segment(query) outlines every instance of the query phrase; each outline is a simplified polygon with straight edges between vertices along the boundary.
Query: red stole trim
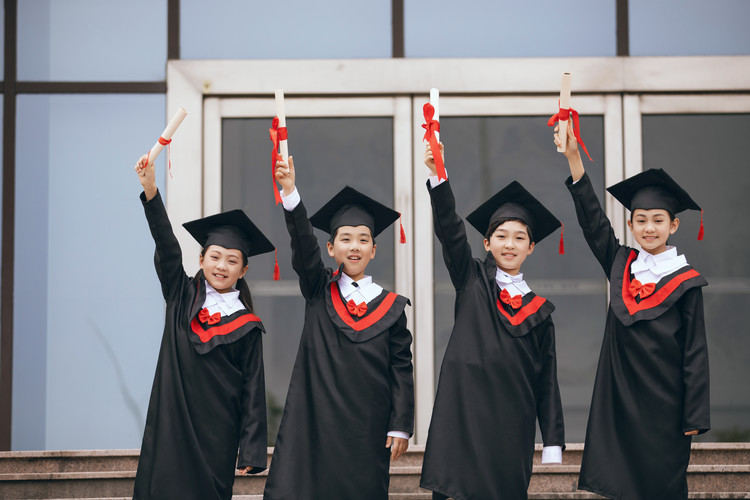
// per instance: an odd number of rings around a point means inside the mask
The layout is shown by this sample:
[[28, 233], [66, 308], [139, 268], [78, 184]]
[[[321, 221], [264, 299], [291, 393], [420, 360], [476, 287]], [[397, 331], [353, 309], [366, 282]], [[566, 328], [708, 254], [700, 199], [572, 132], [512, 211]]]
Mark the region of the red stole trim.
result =
[[398, 295], [394, 292], [390, 292], [375, 310], [358, 321], [356, 321], [352, 318], [341, 297], [336, 282], [332, 282], [330, 291], [332, 302], [337, 313], [342, 320], [350, 327], [357, 331], [361, 331], [371, 326], [384, 317], [391, 307]]
[[192, 331], [198, 335], [203, 343], [207, 342], [217, 335], [225, 335], [234, 331], [251, 321], [260, 322], [260, 318], [250, 312], [228, 323], [221, 325], [211, 327], [207, 330], [205, 330], [201, 327], [197, 317], [194, 317], [191, 323]]
[[664, 286], [638, 303], [633, 296], [629, 293], [629, 289], [631, 281], [630, 274], [630, 266], [637, 254], [632, 250], [626, 262], [623, 278], [623, 285], [621, 293], [622, 299], [631, 315], [643, 310], [658, 306], [673, 292], [684, 282], [700, 275], [695, 269], [691, 269], [674, 277]]
[[517, 326], [524, 322], [529, 316], [536, 313], [546, 301], [546, 299], [536, 295], [528, 304], [520, 308], [516, 314], [512, 316], [502, 307], [502, 303], [498, 297], [497, 302], [497, 308], [508, 320], [513, 326]]

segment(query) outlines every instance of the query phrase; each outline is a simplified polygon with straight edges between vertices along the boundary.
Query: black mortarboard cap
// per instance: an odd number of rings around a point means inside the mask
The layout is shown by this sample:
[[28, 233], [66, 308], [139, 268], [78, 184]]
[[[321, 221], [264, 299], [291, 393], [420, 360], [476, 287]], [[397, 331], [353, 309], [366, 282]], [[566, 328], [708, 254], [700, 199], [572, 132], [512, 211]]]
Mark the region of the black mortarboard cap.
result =
[[533, 240], [536, 244], [561, 226], [561, 222], [540, 202], [533, 196], [517, 181], [513, 181], [486, 201], [469, 215], [466, 220], [484, 236], [492, 222], [500, 218], [510, 217], [522, 220], [529, 226]]
[[217, 245], [230, 249], [236, 249], [242, 251], [246, 257], [274, 251], [275, 247], [247, 216], [242, 210], [236, 209], [184, 223], [185, 228], [204, 248], [211, 245]]
[[332, 198], [309, 219], [313, 226], [332, 235], [340, 226], [355, 226], [364, 225], [370, 229], [374, 238], [401, 216], [399, 213], [363, 194], [350, 186], [346, 186]]
[[687, 192], [662, 169], [649, 169], [607, 188], [607, 190], [631, 212], [637, 209], [663, 209], [668, 211], [673, 215], [688, 209], [701, 210], [700, 206], [693, 200]]

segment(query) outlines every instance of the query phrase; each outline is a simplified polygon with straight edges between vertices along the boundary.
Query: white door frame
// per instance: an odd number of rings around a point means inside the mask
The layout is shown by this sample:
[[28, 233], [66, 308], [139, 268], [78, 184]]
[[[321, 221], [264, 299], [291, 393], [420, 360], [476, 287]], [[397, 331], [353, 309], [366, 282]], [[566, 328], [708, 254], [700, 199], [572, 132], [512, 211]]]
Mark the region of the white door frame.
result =
[[[642, 170], [640, 115], [652, 112], [738, 112], [750, 97], [735, 92], [750, 92], [750, 56], [719, 57], [452, 59], [306, 60], [296, 61], [172, 61], [168, 63], [167, 119], [182, 106], [188, 110], [188, 117], [175, 135], [174, 149], [180, 162], [172, 178], [167, 178], [167, 206], [173, 221], [189, 220], [220, 211], [221, 118], [235, 116], [272, 117], [274, 88], [285, 89], [288, 116], [394, 116], [394, 197], [396, 209], [402, 213], [408, 244], [396, 245], [395, 264], [396, 291], [412, 298], [413, 306], [408, 318], [415, 338], [416, 420], [415, 443], [425, 443], [434, 396], [433, 269], [431, 212], [428, 196], [423, 188], [421, 106], [427, 99], [430, 86], [441, 89], [441, 116], [468, 116], [550, 115], [555, 112], [561, 72], [573, 72], [574, 106], [583, 114], [604, 115], [605, 181], [609, 185]], [[607, 194], [605, 206], [618, 236], [626, 238], [624, 209]], [[195, 243], [179, 225], [174, 228], [186, 256], [199, 252]], [[701, 96], [658, 95], [662, 92], [695, 92]], [[186, 262], [186, 270], [196, 263]]]

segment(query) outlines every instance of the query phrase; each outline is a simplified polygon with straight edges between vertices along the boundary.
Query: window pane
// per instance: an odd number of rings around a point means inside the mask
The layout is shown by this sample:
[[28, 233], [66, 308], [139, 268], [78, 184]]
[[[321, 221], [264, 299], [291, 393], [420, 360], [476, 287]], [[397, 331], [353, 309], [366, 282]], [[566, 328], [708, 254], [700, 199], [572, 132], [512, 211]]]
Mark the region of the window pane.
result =
[[[271, 145], [268, 135], [269, 119], [227, 119], [223, 120], [222, 172], [223, 192], [222, 199], [223, 211], [241, 207], [277, 247], [281, 282], [272, 281], [273, 257], [255, 257], [249, 264], [248, 278], [257, 314], [262, 318], [268, 334], [263, 338], [269, 418], [269, 442], [274, 442], [291, 375], [304, 320], [304, 301], [299, 291], [298, 278], [291, 266], [291, 252], [282, 207], [274, 204], [271, 170]], [[297, 173], [296, 182], [309, 217], [345, 185], [350, 185], [388, 206], [393, 206], [393, 126], [391, 117], [365, 118], [299, 118], [286, 120], [291, 135], [289, 141]], [[394, 232], [389, 228], [377, 237], [377, 257], [367, 266], [367, 274], [386, 289], [394, 290]], [[326, 266], [335, 267], [335, 262], [325, 251], [328, 234], [316, 230]], [[356, 157], [346, 155], [356, 145]]]
[[405, 3], [405, 52], [407, 57], [549, 57], [616, 56], [615, 0], [573, 0], [564, 4], [551, 0], [539, 0], [532, 2], [522, 2], [506, 0], [471, 0], [460, 2], [449, 0], [410, 0]]
[[[517, 179], [556, 216], [565, 224], [565, 255], [558, 255], [560, 232], [555, 232], [540, 243], [524, 264], [522, 272], [532, 290], [553, 302], [556, 308], [553, 314], [557, 343], [558, 374], [566, 422], [566, 437], [569, 442], [582, 442], [605, 321], [606, 307], [606, 278], [585, 241], [578, 225], [572, 200], [563, 182], [570, 173], [565, 158], [556, 152], [551, 140], [551, 128], [546, 127], [546, 117], [517, 117], [441, 117], [441, 131], [447, 142], [447, 168], [456, 200], [458, 214], [463, 218], [496, 192], [512, 181]], [[437, 379], [445, 350], [453, 326], [455, 293], [443, 260], [439, 242], [435, 237], [434, 249], [435, 297], [435, 362]], [[603, 158], [603, 120], [601, 116], [581, 116], [581, 126], [587, 146], [597, 158]], [[484, 259], [483, 236], [467, 223], [467, 232], [475, 258]], [[600, 162], [586, 165], [596, 190], [603, 199], [603, 169]]]
[[127, 2], [103, 2], [96, 0], [25, 0], [18, 3], [18, 79], [32, 81], [156, 81], [165, 80], [167, 35], [167, 0], [131, 0]]
[[750, 39], [748, 35], [747, 22], [750, 17], [750, 3], [746, 0], [715, 0], [709, 3], [699, 0], [629, 0], [629, 10], [630, 54], [635, 56], [742, 55], [750, 54]]
[[681, 224], [671, 242], [706, 279], [710, 284], [703, 289], [705, 314], [710, 363], [712, 431], [700, 438], [710, 441], [750, 441], [750, 402], [747, 396], [747, 382], [750, 378], [750, 338], [747, 334], [750, 308], [750, 261], [743, 251], [750, 243], [750, 226], [743, 221], [745, 214], [750, 213], [750, 174], [745, 148], [747, 132], [750, 128], [750, 114], [730, 115], [652, 115], [643, 117], [643, 150], [644, 168], [665, 168], [691, 195], [704, 210], [705, 238], [697, 242], [700, 214], [695, 211], [679, 213]]
[[374, 2], [366, 0], [327, 0], [316, 2], [304, 0], [291, 0], [281, 4], [270, 2], [249, 2], [241, 0], [217, 0], [209, 6], [202, 0], [182, 0], [180, 9], [181, 25], [181, 58], [186, 59], [231, 59], [384, 58], [391, 57], [391, 1]]
[[[140, 154], [147, 152], [165, 125], [165, 96], [144, 95], [19, 95], [18, 102], [16, 167], [13, 405], [12, 441], [14, 450], [139, 448], [164, 320], [164, 302], [153, 265], [154, 247], [138, 196], [141, 189], [132, 167]], [[165, 158], [157, 159], [159, 186], [164, 186]]]

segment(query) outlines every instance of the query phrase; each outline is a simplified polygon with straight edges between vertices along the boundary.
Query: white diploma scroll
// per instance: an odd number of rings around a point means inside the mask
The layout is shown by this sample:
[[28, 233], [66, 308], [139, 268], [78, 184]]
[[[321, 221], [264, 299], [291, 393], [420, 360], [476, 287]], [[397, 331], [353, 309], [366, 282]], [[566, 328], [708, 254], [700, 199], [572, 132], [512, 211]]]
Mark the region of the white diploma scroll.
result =
[[[187, 114], [184, 108], [180, 108], [167, 125], [160, 137], [167, 141], [171, 140], [172, 136], [185, 118]], [[157, 141], [151, 149], [148, 156], [149, 163], [153, 163], [165, 147], [158, 139]]]
[[[438, 123], [440, 118], [439, 109], [439, 90], [435, 88], [430, 88], [430, 103], [434, 109], [434, 113], [433, 120], [438, 121]], [[440, 138], [439, 132], [435, 132], [435, 136], [437, 141], [439, 142]]]
[[[560, 96], [559, 103], [559, 109], [570, 109], [571, 87], [571, 73], [566, 72], [562, 75]], [[560, 120], [558, 121], [559, 127], [558, 132], [561, 144], [557, 149], [558, 152], [566, 152], [567, 136], [567, 130], [568, 120]]]
[[[283, 89], [276, 89], [275, 92], [276, 115], [279, 120], [279, 128], [286, 128], [286, 122], [284, 98], [284, 94]], [[286, 139], [282, 140], [279, 140], [279, 149], [284, 161], [288, 161], [288, 143]]]

